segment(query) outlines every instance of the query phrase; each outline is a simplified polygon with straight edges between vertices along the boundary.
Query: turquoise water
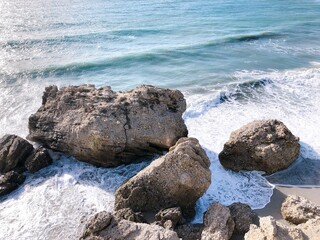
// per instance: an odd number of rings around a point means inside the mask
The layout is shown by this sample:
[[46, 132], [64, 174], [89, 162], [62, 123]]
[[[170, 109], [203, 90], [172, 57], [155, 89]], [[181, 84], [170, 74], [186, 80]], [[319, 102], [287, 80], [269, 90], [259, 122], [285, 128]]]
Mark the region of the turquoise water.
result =
[[[28, 118], [40, 106], [42, 93], [45, 87], [52, 84], [63, 86], [73, 84], [90, 83], [98, 86], [109, 85], [115, 90], [126, 90], [141, 84], [148, 84], [181, 90], [186, 96], [188, 107], [184, 117], [189, 130], [189, 135], [198, 138], [211, 160], [212, 184], [207, 192], [197, 205], [197, 221], [201, 221], [201, 214], [212, 201], [219, 201], [224, 204], [240, 201], [250, 204], [254, 208], [262, 208], [268, 203], [273, 191], [273, 184], [311, 186], [319, 186], [320, 148], [319, 131], [320, 113], [320, 1], [275, 0], [175, 1], [145, 1], [99, 0], [85, 1], [1, 0], [0, 8], [0, 137], [9, 132], [25, 137], [28, 132], [27, 126]], [[39, 173], [38, 178], [28, 177], [27, 182], [19, 190], [0, 201], [0, 231], [6, 239], [54, 239], [61, 238], [76, 239], [82, 226], [81, 219], [99, 210], [113, 210], [114, 190], [128, 175], [128, 171], [137, 171], [144, 166], [122, 167], [113, 171], [98, 169], [59, 155], [55, 164]], [[299, 160], [289, 169], [266, 178], [255, 172], [236, 173], [223, 169], [218, 161], [217, 156], [232, 131], [253, 120], [275, 118], [284, 122], [294, 134], [300, 137], [302, 149]]]

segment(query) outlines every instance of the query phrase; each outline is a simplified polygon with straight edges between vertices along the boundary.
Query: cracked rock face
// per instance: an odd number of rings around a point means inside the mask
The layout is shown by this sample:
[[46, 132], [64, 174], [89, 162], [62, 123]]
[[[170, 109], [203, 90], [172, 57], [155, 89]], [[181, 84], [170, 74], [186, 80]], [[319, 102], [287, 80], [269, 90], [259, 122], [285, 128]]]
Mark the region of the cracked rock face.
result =
[[299, 138], [294, 136], [286, 126], [281, 122], [277, 120], [260, 120], [258, 121], [254, 121], [231, 133], [230, 139], [225, 143], [223, 151], [219, 155], [220, 164], [235, 171], [246, 170], [256, 170], [263, 171], [270, 174], [288, 167], [298, 158], [300, 149]]
[[169, 152], [165, 155], [155, 160], [147, 167], [141, 171], [136, 175], [121, 185], [117, 190], [115, 194], [115, 209], [130, 208], [134, 211], [158, 211], [164, 208], [177, 207], [181, 207], [182, 213], [188, 217], [194, 215], [194, 206], [196, 202], [208, 188], [211, 182], [210, 162], [205, 152], [201, 147], [197, 139], [193, 138], [180, 138], [175, 146], [171, 147]]
[[169, 148], [180, 138], [187, 135], [187, 129], [181, 116], [186, 108], [186, 103], [183, 95], [180, 91], [165, 89], [144, 85], [126, 92], [113, 92], [110, 87], [96, 88], [92, 85], [82, 85], [66, 87], [59, 89], [55, 86], [47, 87], [44, 92], [42, 105], [35, 114], [31, 115], [29, 119], [29, 132], [28, 139], [39, 142], [48, 147], [74, 156], [78, 159], [98, 166], [109, 167], [131, 162], [135, 159], [144, 156], [153, 154]]

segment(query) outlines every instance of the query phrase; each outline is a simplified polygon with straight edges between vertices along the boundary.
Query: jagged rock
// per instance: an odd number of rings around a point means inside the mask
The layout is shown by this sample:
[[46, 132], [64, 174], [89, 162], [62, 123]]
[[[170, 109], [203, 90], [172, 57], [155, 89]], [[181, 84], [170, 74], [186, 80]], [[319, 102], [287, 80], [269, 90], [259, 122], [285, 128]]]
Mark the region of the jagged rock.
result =
[[115, 212], [114, 215], [117, 218], [121, 220], [122, 219], [134, 222], [141, 223], [145, 223], [146, 221], [144, 217], [141, 213], [137, 213], [133, 211], [129, 208], [124, 208]]
[[183, 240], [199, 240], [201, 239], [201, 235], [203, 228], [203, 224], [183, 224], [185, 225], [181, 225], [177, 226], [174, 230], [179, 235], [177, 236]]
[[282, 204], [281, 211], [283, 218], [290, 222], [295, 224], [299, 224], [307, 222], [309, 219], [313, 219], [317, 217], [320, 217], [320, 206], [318, 206], [307, 199], [302, 197], [293, 195], [292, 195], [287, 196], [287, 197]]
[[25, 176], [21, 174], [14, 171], [10, 171], [0, 176], [0, 197], [4, 195], [8, 194], [18, 188], [25, 180]]
[[233, 203], [232, 205], [228, 206], [232, 217], [235, 224], [235, 227], [234, 232], [243, 234], [249, 231], [250, 225], [258, 221], [258, 216], [253, 211], [249, 205], [241, 203], [237, 202], [239, 203]]
[[253, 224], [250, 225], [250, 229], [245, 235], [245, 240], [300, 240], [306, 240], [305, 237], [300, 229], [296, 227], [292, 227], [286, 226], [275, 221], [273, 217], [269, 216], [268, 217], [264, 217], [260, 218], [260, 227], [257, 226]]
[[255, 170], [264, 171], [269, 174], [286, 168], [297, 159], [300, 151], [299, 138], [295, 137], [283, 123], [277, 120], [261, 120], [259, 121], [254, 121], [231, 133], [230, 139], [225, 143], [223, 151], [219, 155], [220, 163], [225, 167], [236, 171], [243, 170]]
[[30, 172], [33, 173], [43, 168], [48, 166], [52, 163], [52, 159], [50, 155], [49, 154], [48, 150], [42, 147], [38, 147], [40, 148], [35, 149], [27, 159], [26, 158], [25, 165], [26, 169]]
[[121, 220], [114, 217], [109, 213], [105, 212], [97, 214], [89, 220], [85, 227], [84, 233], [80, 239], [83, 240], [92, 239], [115, 240], [144, 240], [148, 239], [153, 240], [178, 240], [179, 238], [175, 232], [156, 225], [150, 225], [142, 223], [137, 223], [125, 220]]
[[214, 202], [208, 209], [205, 213], [204, 216], [204, 228], [201, 235], [201, 240], [213, 240], [211, 239], [220, 240], [226, 240], [230, 239], [232, 235], [234, 230], [235, 224], [231, 216], [230, 211], [228, 208], [222, 205], [217, 202]]
[[308, 220], [307, 222], [299, 225], [298, 226], [303, 232], [307, 237], [306, 239], [311, 240], [319, 240], [320, 234], [320, 219], [318, 216], [317, 218]]
[[83, 85], [65, 87], [58, 90], [57, 86], [47, 87], [44, 92], [42, 105], [35, 114], [31, 115], [29, 119], [29, 132], [28, 139], [39, 142], [48, 147], [74, 156], [80, 160], [104, 167], [109, 167], [131, 162], [138, 157], [144, 157], [169, 149], [181, 137], [187, 136], [187, 129], [182, 118], [182, 114], [186, 108], [186, 104], [183, 94], [177, 90], [162, 89], [146, 85], [141, 86], [126, 92], [113, 92], [110, 87], [96, 88], [92, 85]]
[[115, 210], [128, 207], [135, 211], [158, 211], [164, 208], [179, 206], [185, 215], [193, 216], [195, 202], [200, 198], [210, 185], [211, 181], [211, 173], [209, 169], [210, 162], [205, 152], [201, 147], [197, 139], [193, 138], [180, 138], [175, 146], [171, 147], [169, 152], [165, 155], [155, 160], [147, 167], [119, 187], [115, 194]]
[[177, 224], [183, 224], [185, 221], [182, 215], [182, 212], [180, 207], [173, 207], [175, 208], [170, 208], [161, 210], [155, 215], [155, 219], [157, 222], [157, 224], [161, 226], [169, 229], [173, 229]]
[[0, 140], [0, 172], [5, 173], [10, 171], [16, 168], [16, 167], [23, 166], [24, 163], [26, 159], [32, 151], [33, 150], [33, 146], [27, 141], [18, 136], [14, 135], [4, 135]]

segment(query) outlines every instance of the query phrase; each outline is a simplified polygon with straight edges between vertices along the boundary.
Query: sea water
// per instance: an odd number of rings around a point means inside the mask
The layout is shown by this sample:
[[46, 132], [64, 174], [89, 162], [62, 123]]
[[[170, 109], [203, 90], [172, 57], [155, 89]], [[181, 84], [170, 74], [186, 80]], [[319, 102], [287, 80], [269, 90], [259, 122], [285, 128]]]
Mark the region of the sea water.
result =
[[[253, 209], [262, 208], [271, 200], [274, 184], [301, 186], [320, 186], [320, 92], [320, 0], [236, 0], [189, 1], [183, 0], [146, 1], [142, 0], [94, 0], [90, 1], [76, 0], [45, 1], [41, 0], [0, 0], [0, 137], [8, 133], [25, 137], [28, 133], [28, 117], [39, 108], [44, 87], [51, 85], [65, 86], [89, 83], [98, 86], [110, 85], [114, 90], [127, 90], [141, 84], [150, 84], [162, 87], [179, 89], [184, 93], [188, 106], [183, 117], [189, 130], [189, 136], [197, 137], [211, 160], [212, 183], [208, 190], [198, 202], [195, 222], [200, 221], [203, 212], [211, 202], [218, 201], [226, 205], [239, 201], [249, 204]], [[150, 161], [109, 169], [99, 168], [77, 161], [70, 156], [54, 153], [54, 164], [32, 175], [28, 175], [25, 183], [16, 191], [0, 199], [0, 239], [77, 239], [88, 217], [101, 210], [113, 211], [114, 191], [122, 182], [146, 166]], [[258, 172], [235, 172], [224, 169], [219, 163], [217, 156], [232, 131], [255, 119], [278, 119], [284, 122], [295, 135], [300, 137], [301, 153], [298, 160], [288, 169], [267, 177]]]

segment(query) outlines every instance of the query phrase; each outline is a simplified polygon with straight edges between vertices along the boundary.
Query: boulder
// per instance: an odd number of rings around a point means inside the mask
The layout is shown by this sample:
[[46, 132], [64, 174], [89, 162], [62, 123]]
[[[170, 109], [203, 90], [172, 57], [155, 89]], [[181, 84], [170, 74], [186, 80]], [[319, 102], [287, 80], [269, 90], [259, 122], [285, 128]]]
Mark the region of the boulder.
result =
[[125, 220], [121, 220], [114, 217], [109, 213], [105, 212], [101, 212], [92, 217], [88, 222], [85, 227], [84, 233], [80, 239], [83, 240], [88, 239], [119, 240], [133, 240], [131, 239], [139, 240], [143, 240], [147, 239], [154, 240], [180, 240], [175, 232], [156, 225], [150, 225], [142, 223], [137, 223]]
[[232, 205], [228, 206], [229, 209], [235, 225], [234, 233], [241, 234], [243, 234], [249, 231], [250, 225], [256, 223], [258, 220], [258, 216], [253, 211], [249, 205], [241, 203], [237, 202], [239, 203], [233, 203]]
[[8, 194], [18, 188], [25, 180], [25, 176], [15, 171], [10, 171], [0, 176], [0, 197], [4, 195]]
[[16, 168], [16, 167], [23, 166], [26, 159], [32, 151], [33, 150], [33, 146], [27, 141], [18, 136], [14, 135], [4, 135], [0, 140], [0, 173], [5, 173], [10, 171]]
[[183, 224], [185, 221], [182, 215], [182, 212], [180, 207], [173, 207], [175, 208], [170, 208], [161, 210], [155, 215], [155, 219], [157, 222], [157, 224], [165, 228], [172, 229], [178, 224]]
[[48, 166], [52, 163], [52, 159], [50, 155], [49, 154], [48, 150], [42, 147], [38, 147], [40, 148], [35, 149], [27, 159], [26, 158], [25, 165], [26, 169], [30, 172], [33, 173], [43, 168]]
[[306, 240], [306, 239], [301, 230], [300, 228], [287, 226], [275, 221], [273, 217], [269, 216], [266, 217], [264, 217], [260, 218], [260, 228], [256, 225], [252, 224], [250, 225], [250, 229], [245, 235], [244, 239], [247, 240], [302, 240]]
[[319, 240], [320, 232], [320, 219], [318, 216], [317, 218], [308, 220], [307, 222], [299, 225], [298, 226], [303, 232], [307, 238], [305, 239], [312, 240]]
[[174, 231], [179, 235], [177, 236], [183, 240], [199, 240], [201, 239], [201, 235], [203, 228], [203, 224], [190, 224], [190, 223], [188, 224], [180, 225], [175, 228]]
[[230, 239], [233, 233], [235, 224], [231, 216], [230, 211], [227, 207], [224, 206], [217, 202], [214, 202], [208, 209], [205, 213], [204, 216], [204, 228], [201, 235], [201, 240], [213, 240], [211, 239], [220, 240], [226, 240]]
[[124, 208], [119, 210], [114, 213], [114, 217], [115, 217], [121, 220], [122, 219], [130, 221], [135, 222], [145, 223], [146, 221], [142, 213], [137, 213], [133, 211], [129, 208]]
[[55, 86], [47, 87], [44, 92], [42, 105], [35, 114], [31, 115], [29, 119], [29, 132], [28, 139], [38, 142], [52, 149], [72, 155], [78, 159], [98, 166], [109, 167], [131, 162], [135, 159], [167, 150], [181, 137], [187, 136], [187, 128], [181, 116], [186, 108], [186, 102], [181, 91], [158, 88], [151, 86], [143, 85], [126, 92], [113, 92], [110, 87], [97, 88], [93, 85], [83, 85], [65, 87], [59, 89]]
[[310, 219], [315, 219], [316, 217], [320, 217], [320, 206], [318, 206], [314, 203], [303, 197], [292, 195], [287, 196], [287, 197], [282, 204], [281, 209], [281, 213], [283, 217], [283, 218], [292, 223], [297, 224], [305, 223], [306, 222]]
[[176, 207], [177, 206], [181, 207], [183, 213], [188, 216], [194, 216], [194, 206], [196, 202], [208, 188], [211, 182], [210, 162], [205, 152], [201, 147], [197, 139], [193, 138], [182, 138], [177, 141], [175, 146], [171, 147], [167, 154], [155, 160], [147, 167], [130, 179], [121, 185], [117, 190], [115, 194], [115, 209], [118, 210], [122, 208], [130, 208], [134, 211], [152, 211], [156, 212], [164, 208]]
[[225, 144], [223, 150], [219, 155], [219, 159], [222, 166], [236, 171], [245, 170], [256, 170], [263, 171], [269, 174], [286, 168], [297, 159], [300, 151], [299, 138], [294, 136], [286, 126], [281, 122], [277, 120], [260, 120], [258, 121], [254, 121], [231, 133], [230, 139]]

